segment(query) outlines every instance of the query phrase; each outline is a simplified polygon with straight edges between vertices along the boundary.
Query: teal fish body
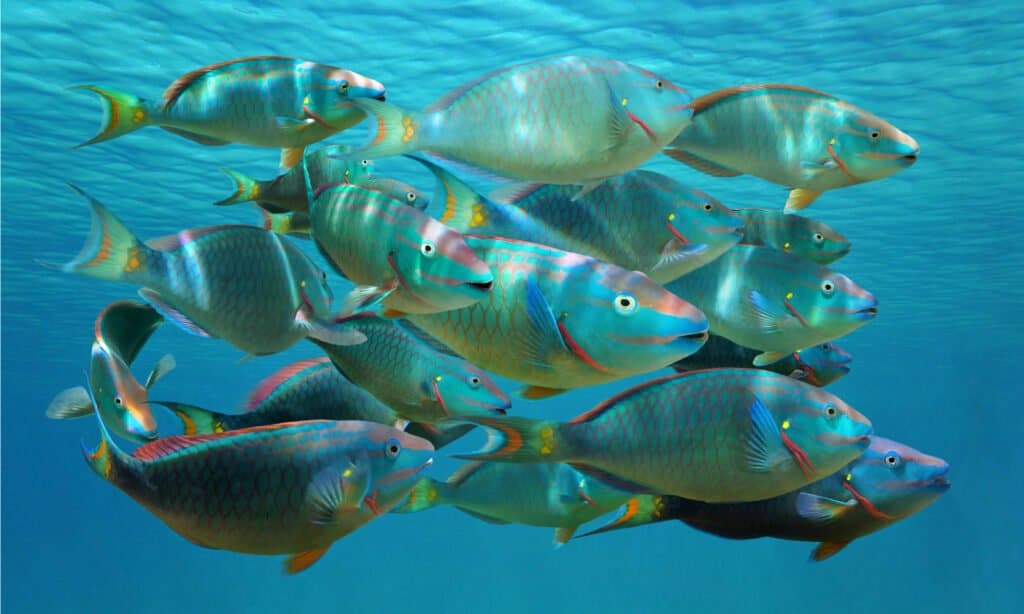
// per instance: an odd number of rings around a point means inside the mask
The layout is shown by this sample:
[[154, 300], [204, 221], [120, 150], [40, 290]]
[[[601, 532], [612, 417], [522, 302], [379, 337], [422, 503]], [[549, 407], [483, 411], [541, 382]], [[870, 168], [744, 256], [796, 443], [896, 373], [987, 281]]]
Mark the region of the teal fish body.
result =
[[795, 214], [786, 214], [776, 210], [754, 209], [738, 209], [734, 211], [746, 222], [740, 244], [766, 246], [821, 265], [827, 265], [841, 258], [850, 252], [852, 245], [850, 241], [825, 223]]
[[310, 213], [313, 239], [319, 249], [341, 274], [362, 288], [352, 298], [363, 294], [357, 305], [380, 303], [392, 311], [403, 313], [427, 313], [463, 307], [479, 301], [489, 293], [494, 277], [488, 266], [468, 247], [460, 234], [412, 206], [404, 198], [400, 200], [366, 186], [345, 184], [332, 187], [317, 196]]
[[148, 125], [156, 125], [197, 142], [208, 145], [222, 145], [230, 142], [289, 150], [282, 158], [282, 167], [289, 168], [300, 161], [303, 148], [351, 126], [365, 118], [365, 113], [349, 104], [351, 100], [361, 97], [384, 99], [385, 91], [380, 83], [349, 70], [292, 58], [266, 56], [239, 59], [206, 66], [184, 75], [172, 83], [157, 102], [147, 101], [125, 93], [93, 86], [79, 86], [99, 94], [104, 104], [105, 119], [100, 133], [83, 146], [111, 139]]
[[510, 523], [556, 528], [555, 543], [562, 544], [573, 535], [577, 527], [613, 510], [631, 498], [631, 494], [608, 486], [562, 463], [511, 464], [501, 463], [471, 462], [458, 469], [445, 483], [423, 477], [403, 503], [391, 511], [398, 513], [416, 512], [439, 505], [450, 505], [485, 521], [499, 524]]
[[697, 350], [705, 340], [707, 323], [700, 311], [643, 275], [587, 256], [524, 241], [467, 235], [466, 242], [495, 272], [495, 286], [486, 298], [469, 307], [440, 313], [409, 315], [409, 320], [477, 366], [495, 374], [527, 384], [526, 398], [537, 398], [573, 388], [602, 383], [662, 368]]
[[354, 152], [355, 156], [374, 158], [422, 151], [503, 177], [532, 182], [560, 184], [590, 184], [631, 170], [657, 153], [690, 121], [689, 96], [683, 89], [648, 71], [619, 61], [566, 55], [525, 63], [494, 71], [451, 92], [420, 113], [371, 100], [354, 99], [353, 104], [376, 117], [376, 132], [367, 146]]
[[265, 355], [282, 351], [301, 339], [313, 335], [339, 343], [360, 343], [364, 337], [331, 322], [332, 293], [323, 272], [300, 250], [286, 239], [258, 228], [245, 226], [218, 226], [192, 229], [143, 243], [117, 218], [99, 202], [90, 198], [93, 222], [89, 238], [77, 258], [63, 266], [63, 270], [103, 279], [143, 286], [139, 293], [147, 303], [185, 331], [201, 336], [221, 338], [251, 355]]
[[670, 291], [691, 302], [707, 314], [711, 332], [743, 346], [763, 351], [755, 358], [754, 366], [762, 366], [780, 360], [787, 354], [843, 336], [870, 321], [877, 313], [877, 299], [845, 275], [771, 248], [738, 244], [714, 261], [666, 285]]
[[646, 171], [633, 171], [607, 180], [576, 199], [583, 185], [529, 185], [503, 189], [504, 202], [495, 201], [478, 194], [450, 173], [427, 160], [414, 158], [429, 168], [438, 180], [437, 195], [446, 206], [439, 220], [461, 232], [528, 241], [594, 257], [630, 270], [640, 271], [659, 283], [668, 282], [718, 257], [738, 242], [742, 220], [713, 198], [662, 175]]
[[872, 429], [870, 421], [829, 392], [779, 374], [753, 369], [715, 369], [660, 378], [629, 389], [566, 424], [517, 418], [468, 418], [470, 422], [490, 428], [492, 435], [485, 450], [462, 458], [511, 462], [564, 462], [617, 488], [638, 492], [671, 494], [708, 502], [732, 502], [760, 500], [789, 492], [831, 474], [865, 451]]
[[[849, 373], [852, 356], [840, 348], [833, 342], [825, 342], [787, 355], [776, 362], [762, 365], [760, 368], [786, 375], [819, 387], [828, 385]], [[680, 372], [717, 368], [750, 368], [759, 354], [758, 350], [744, 347], [717, 335], [711, 335], [703, 347], [696, 353], [672, 365], [673, 369]]]
[[693, 100], [693, 121], [679, 133], [665, 152], [672, 157], [713, 176], [752, 175], [793, 189], [786, 204], [787, 213], [807, 207], [824, 191], [882, 179], [910, 166], [917, 160], [919, 146], [915, 140], [888, 122], [831, 95], [799, 86], [770, 84], [738, 86], [712, 92]]
[[821, 561], [835, 554], [852, 541], [887, 527], [916, 513], [933, 502], [949, 489], [949, 465], [941, 459], [924, 454], [901, 443], [873, 436], [870, 447], [864, 454], [836, 473], [792, 492], [766, 500], [743, 503], [708, 503], [672, 496], [642, 495], [628, 505], [625, 513], [615, 521], [593, 533], [676, 519], [702, 531], [730, 539], [749, 539], [769, 537], [791, 540], [821, 542], [812, 553], [812, 560]]
[[330, 358], [339, 372], [396, 412], [400, 418], [419, 422], [436, 423], [446, 418], [476, 415], [504, 414], [511, 406], [510, 399], [486, 373], [466, 360], [454, 354], [405, 321], [379, 318], [371, 314], [360, 314], [343, 321], [349, 326], [365, 335], [368, 341], [358, 346], [338, 346], [317, 342]]
[[[143, 384], [136, 379], [130, 368], [138, 353], [165, 319], [144, 303], [119, 299], [102, 310], [95, 321], [94, 330], [95, 339], [92, 345], [88, 375], [89, 391], [81, 387], [70, 388], [58, 394], [47, 409], [47, 416], [56, 419], [68, 419], [90, 415], [96, 408], [114, 433], [129, 440], [142, 443], [157, 439], [157, 423], [149, 406], [148, 391], [158, 381], [175, 367], [174, 358], [168, 354], [158, 361]], [[95, 407], [90, 397], [90, 393], [96, 402]]]
[[208, 435], [167, 437], [148, 444], [127, 455], [116, 447], [104, 428], [100, 447], [84, 455], [94, 471], [138, 502], [183, 537], [204, 547], [256, 554], [290, 554], [289, 571], [300, 571], [317, 560], [333, 543], [399, 503], [414, 485], [419, 473], [433, 461], [433, 448], [427, 441], [381, 424], [355, 421], [304, 421]]

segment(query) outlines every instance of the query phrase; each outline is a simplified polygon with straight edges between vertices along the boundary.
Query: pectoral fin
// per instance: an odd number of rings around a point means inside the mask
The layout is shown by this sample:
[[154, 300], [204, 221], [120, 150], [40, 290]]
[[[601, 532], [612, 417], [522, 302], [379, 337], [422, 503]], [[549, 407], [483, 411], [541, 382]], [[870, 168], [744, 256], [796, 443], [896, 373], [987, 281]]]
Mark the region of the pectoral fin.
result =
[[801, 492], [797, 495], [796, 510], [801, 517], [814, 522], [824, 524], [833, 521], [858, 505], [856, 499], [842, 501], [806, 492]]
[[155, 364], [146, 381], [144, 387], [148, 390], [161, 379], [173, 370], [176, 366], [176, 361], [172, 354], [166, 354]]
[[147, 288], [143, 288], [138, 291], [140, 296], [152, 307], [163, 316], [184, 331], [197, 336], [210, 338], [214, 338], [215, 336], [193, 321], [169, 303], [161, 296], [154, 291]]
[[718, 164], [700, 157], [694, 154], [678, 149], [671, 148], [663, 150], [664, 154], [672, 158], [706, 174], [717, 177], [732, 177], [742, 175], [742, 173]]
[[70, 419], [82, 417], [93, 413], [94, 409], [88, 392], [84, 387], [78, 386], [59, 392], [51, 402], [46, 411], [46, 416], [52, 419]]
[[751, 470], [759, 472], [769, 472], [786, 463], [792, 462], [792, 458], [782, 443], [781, 433], [772, 414], [758, 397], [751, 392], [752, 402], [749, 407], [750, 431], [747, 438], [746, 455], [747, 465]]

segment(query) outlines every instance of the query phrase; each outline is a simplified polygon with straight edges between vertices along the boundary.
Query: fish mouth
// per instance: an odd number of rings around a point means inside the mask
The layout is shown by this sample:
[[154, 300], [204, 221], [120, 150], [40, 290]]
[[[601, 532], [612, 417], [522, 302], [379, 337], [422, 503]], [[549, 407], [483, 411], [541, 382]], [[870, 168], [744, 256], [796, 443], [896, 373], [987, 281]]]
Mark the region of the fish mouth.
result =
[[386, 100], [386, 93], [382, 93], [374, 97], [374, 99], [383, 102], [387, 101]]
[[878, 310], [876, 306], [865, 308], [857, 311], [856, 314], [860, 319], [865, 319], [865, 320], [874, 318], [877, 314]]
[[950, 468], [948, 465], [936, 475], [929, 479], [922, 481], [922, 485], [926, 488], [942, 491], [948, 490], [951, 486], [951, 483], [948, 477]]
[[466, 285], [478, 290], [485, 294], [491, 291], [493, 287], [493, 281], [489, 281], [485, 282], [467, 282]]

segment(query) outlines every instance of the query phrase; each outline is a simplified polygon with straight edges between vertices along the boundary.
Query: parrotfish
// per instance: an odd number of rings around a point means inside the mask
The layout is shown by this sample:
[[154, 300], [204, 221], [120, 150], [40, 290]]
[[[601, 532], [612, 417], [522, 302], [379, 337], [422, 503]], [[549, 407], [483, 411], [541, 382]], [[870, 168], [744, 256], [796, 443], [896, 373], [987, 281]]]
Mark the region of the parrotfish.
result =
[[873, 436], [870, 447], [863, 455], [833, 475], [795, 491], [771, 499], [746, 503], [707, 503], [671, 496], [642, 495], [630, 500], [623, 515], [615, 521], [586, 535], [675, 519], [708, 533], [731, 539], [747, 539], [770, 537], [792, 540], [821, 542], [810, 555], [813, 561], [822, 561], [837, 553], [854, 540], [889, 526], [922, 510], [948, 490], [950, 483], [947, 477], [949, 465], [941, 459], [924, 454], [901, 443]]
[[231, 169], [221, 168], [236, 184], [236, 191], [229, 197], [213, 204], [220, 206], [231, 205], [253, 201], [271, 213], [282, 213], [286, 211], [307, 212], [309, 207], [303, 164], [307, 170], [314, 192], [325, 186], [341, 183], [359, 183], [373, 174], [373, 163], [369, 160], [351, 160], [341, 157], [351, 149], [345, 145], [334, 145], [306, 154], [302, 163], [293, 167], [271, 180], [257, 180]]
[[439, 505], [451, 505], [481, 520], [496, 524], [514, 523], [555, 528], [554, 543], [560, 546], [570, 539], [578, 527], [618, 507], [631, 498], [631, 494], [608, 486], [597, 480], [589, 478], [566, 464], [559, 463], [515, 464], [471, 462], [462, 466], [444, 483], [428, 477], [422, 477], [404, 502], [393, 509], [391, 513], [408, 513], [421, 511]]
[[786, 213], [807, 207], [824, 191], [881, 179], [903, 170], [916, 162], [919, 150], [918, 142], [885, 120], [826, 93], [795, 85], [759, 84], [731, 87], [709, 93], [692, 101], [693, 121], [682, 129], [665, 151], [668, 155], [709, 175], [726, 177], [749, 174], [792, 189], [785, 206]]
[[282, 351], [304, 337], [313, 336], [338, 344], [365, 342], [362, 334], [332, 322], [330, 311], [333, 296], [325, 274], [305, 254], [286, 239], [261, 229], [247, 226], [216, 226], [192, 229], [143, 243], [107, 208], [75, 186], [71, 187], [91, 201], [92, 221], [91, 233], [78, 256], [61, 269], [92, 277], [144, 286], [139, 292], [143, 299], [161, 314], [187, 332], [204, 337], [219, 337], [251, 355], [265, 355]]
[[745, 222], [741, 244], [767, 246], [818, 264], [826, 265], [838, 260], [850, 252], [852, 245], [850, 241], [825, 223], [795, 214], [786, 214], [775, 210], [753, 209], [739, 209], [735, 211]]
[[312, 226], [310, 217], [307, 212], [291, 211], [280, 213], [273, 213], [261, 207], [256, 207], [261, 216], [263, 229], [277, 234], [286, 235], [302, 239], [310, 239]]
[[282, 148], [281, 169], [291, 168], [301, 160], [305, 147], [352, 126], [365, 119], [365, 113], [349, 103], [361, 97], [385, 99], [385, 90], [381, 83], [349, 70], [288, 57], [260, 56], [220, 62], [189, 72], [176, 80], [164, 91], [161, 102], [152, 102], [121, 91], [89, 85], [77, 86], [70, 89], [86, 89], [99, 95], [104, 105], [104, 121], [99, 134], [78, 147], [116, 138], [145, 126], [154, 125], [199, 143], [214, 146], [236, 143], [265, 147]]
[[458, 458], [514, 462], [564, 462], [614, 487], [635, 492], [675, 495], [708, 502], [752, 501], [777, 496], [825, 477], [862, 454], [868, 446], [872, 427], [869, 420], [834, 395], [786, 376], [756, 369], [717, 369], [658, 378], [625, 391], [567, 423], [506, 417], [498, 418], [470, 417], [462, 420], [489, 428], [490, 437], [483, 451]]
[[495, 271], [495, 286], [488, 296], [470, 307], [433, 314], [409, 315], [408, 319], [465, 358], [489, 372], [527, 384], [523, 397], [540, 398], [575, 388], [607, 382], [660, 369], [696, 351], [706, 339], [707, 323], [701, 312], [644, 275], [583, 255], [519, 240], [466, 235], [466, 242]]
[[491, 72], [445, 95], [422, 112], [407, 111], [396, 106], [366, 99], [352, 99], [355, 106], [376, 117], [376, 129], [368, 145], [353, 152], [354, 157], [376, 158], [423, 151], [467, 168], [522, 181], [556, 184], [587, 184], [583, 191], [605, 179], [636, 168], [670, 142], [690, 122], [689, 93], [664, 78], [636, 66], [608, 59], [562, 56], [528, 62]]
[[346, 299], [344, 311], [356, 312], [379, 303], [385, 307], [389, 315], [443, 311], [472, 305], [488, 295], [494, 280], [491, 270], [466, 244], [462, 235], [407, 203], [383, 192], [362, 185], [340, 184], [329, 188], [316, 197], [310, 212], [313, 240], [319, 250], [338, 272], [359, 286]]
[[338, 346], [315, 341], [327, 354], [339, 372], [395, 411], [402, 419], [435, 424], [445, 418], [472, 415], [504, 414], [511, 406], [510, 399], [486, 373], [407, 322], [380, 318], [368, 313], [350, 317], [343, 322], [367, 337], [367, 342], [358, 346]]
[[64, 390], [55, 397], [46, 411], [47, 416], [54, 419], [71, 419], [91, 414], [95, 409], [89, 393], [96, 399], [96, 407], [115, 434], [130, 440], [143, 443], [157, 438], [157, 423], [149, 407], [148, 390], [175, 367], [174, 357], [169, 354], [160, 359], [150, 373], [144, 385], [138, 382], [129, 368], [147, 341], [165, 319], [149, 306], [135, 301], [121, 300], [112, 303], [100, 312], [95, 322], [89, 374], [89, 390], [80, 386]]
[[[849, 373], [852, 356], [840, 348], [833, 342], [827, 342], [794, 352], [773, 363], [762, 365], [761, 368], [792, 377], [820, 387], [830, 384]], [[761, 352], [737, 344], [721, 336], [711, 335], [705, 345], [696, 353], [672, 365], [675, 370], [682, 372], [714, 368], [750, 368], [755, 358]]]
[[401, 502], [414, 485], [421, 471], [433, 461], [433, 449], [429, 442], [382, 424], [356, 421], [312, 421], [287, 423], [208, 435], [166, 437], [145, 445], [128, 454], [118, 448], [101, 422], [102, 441], [94, 451], [83, 450], [88, 464], [99, 476], [116, 486], [186, 539], [202, 547], [254, 554], [289, 554], [285, 570], [290, 573], [302, 571], [320, 559], [333, 542], [349, 534]]
[[609, 179], [573, 202], [582, 185], [517, 185], [502, 189], [500, 199], [508, 202], [496, 202], [477, 193], [455, 176], [427, 160], [414, 158], [428, 167], [438, 180], [437, 197], [446, 206], [439, 220], [461, 232], [523, 240], [588, 255], [647, 275], [656, 282], [665, 283], [713, 260], [739, 241], [743, 221], [712, 197], [661, 175], [647, 171], [634, 171]]
[[763, 352], [754, 358], [754, 365], [759, 367], [775, 362], [796, 351], [840, 337], [860, 327], [875, 317], [878, 303], [874, 296], [843, 274], [768, 247], [737, 245], [709, 264], [667, 285], [667, 289], [695, 305], [706, 313], [712, 332], [739, 344]]
[[[326, 357], [300, 361], [284, 367], [259, 383], [246, 399], [242, 413], [221, 413], [178, 402], [164, 401], [153, 401], [170, 409], [182, 422], [185, 435], [216, 433], [253, 427], [305, 420], [359, 420], [391, 425], [405, 422], [392, 410], [369, 393], [345, 378]], [[460, 437], [473, 428], [468, 425], [426, 425], [413, 423], [406, 425], [405, 431], [427, 439], [438, 449]]]

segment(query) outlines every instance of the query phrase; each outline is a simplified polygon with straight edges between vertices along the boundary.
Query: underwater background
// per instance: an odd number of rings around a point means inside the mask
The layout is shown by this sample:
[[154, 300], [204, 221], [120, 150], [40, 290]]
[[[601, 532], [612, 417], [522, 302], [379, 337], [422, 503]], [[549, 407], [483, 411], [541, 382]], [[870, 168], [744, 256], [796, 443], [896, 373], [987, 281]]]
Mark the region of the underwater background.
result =
[[[1017, 2], [800, 2], [687, 4], [679, 2], [310, 2], [3, 2], [2, 18], [2, 608], [10, 612], [90, 612], [369, 611], [398, 612], [809, 611], [1022, 611], [1024, 604], [1024, 531], [1020, 517], [1024, 463], [1021, 365], [1024, 325], [1024, 163], [1024, 10]], [[56, 423], [43, 415], [54, 393], [85, 382], [94, 317], [109, 301], [135, 296], [134, 287], [47, 270], [33, 261], [65, 262], [77, 253], [89, 228], [88, 204], [64, 185], [71, 180], [106, 204], [143, 239], [212, 223], [259, 223], [253, 207], [214, 208], [234, 187], [217, 169], [224, 165], [263, 179], [276, 175], [279, 152], [236, 145], [210, 149], [152, 128], [82, 150], [68, 149], [96, 133], [102, 113], [92, 94], [64, 91], [65, 86], [96, 83], [155, 99], [175, 77], [205, 64], [250, 55], [281, 54], [349, 68], [385, 83], [390, 103], [419, 109], [455, 87], [493, 69], [521, 61], [568, 53], [605, 56], [641, 65], [698, 94], [742, 83], [792, 83], [825, 90], [890, 121], [921, 143], [920, 162], [891, 178], [824, 194], [807, 213], [851, 238], [854, 251], [835, 266], [879, 297], [879, 317], [839, 342], [854, 358], [852, 373], [828, 388], [872, 419], [876, 432], [950, 461], [952, 489], [923, 512], [855, 543], [823, 564], [806, 562], [813, 544], [773, 540], [729, 541], [668, 522], [571, 542], [553, 551], [550, 529], [489, 525], [446, 507], [414, 515], [387, 515], [334, 545], [321, 562], [296, 577], [281, 574], [281, 559], [196, 548], [90, 470], [81, 458], [80, 440], [93, 447], [100, 437], [94, 418]], [[163, 325], [137, 360], [137, 376], [168, 351], [179, 365], [151, 395], [232, 412], [257, 381], [293, 360], [320, 355], [309, 342], [240, 365], [241, 352], [220, 341], [190, 336]], [[715, 179], [659, 156], [643, 166], [699, 187], [731, 207], [782, 208], [786, 189], [751, 177]], [[514, 400], [512, 414], [567, 419], [647, 376], [536, 401]], [[416, 163], [378, 160], [375, 172], [404, 179], [429, 192], [434, 184]], [[441, 480], [457, 465], [447, 455], [476, 448], [484, 438], [476, 432], [442, 452], [429, 474]], [[365, 132], [359, 127], [327, 141], [360, 143]], [[172, 432], [176, 421], [160, 408], [161, 432]], [[336, 297], [346, 287], [334, 277]]]

